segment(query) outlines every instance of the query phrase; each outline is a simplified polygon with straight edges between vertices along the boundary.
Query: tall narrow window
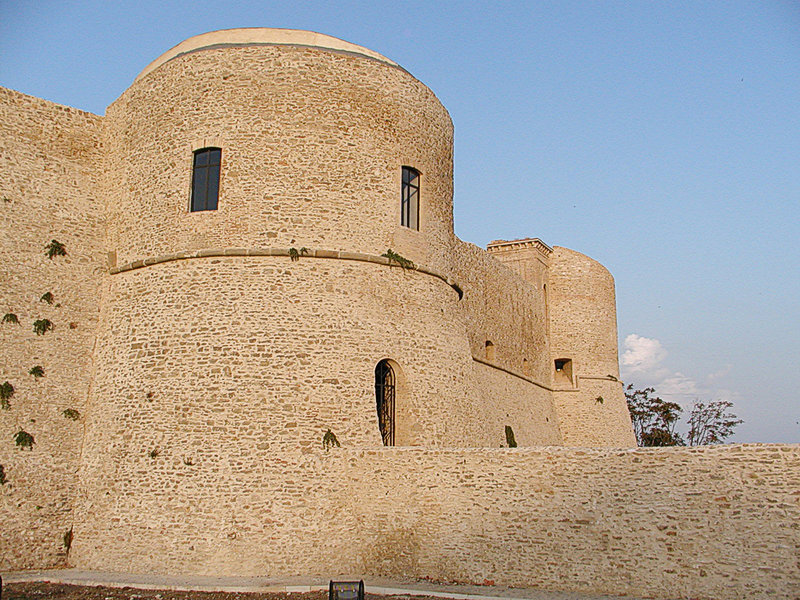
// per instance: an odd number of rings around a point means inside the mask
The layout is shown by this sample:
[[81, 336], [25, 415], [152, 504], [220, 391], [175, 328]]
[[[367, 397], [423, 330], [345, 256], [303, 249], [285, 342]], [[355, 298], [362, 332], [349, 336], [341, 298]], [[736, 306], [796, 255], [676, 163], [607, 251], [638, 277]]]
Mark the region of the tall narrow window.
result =
[[412, 168], [408, 167], [402, 167], [401, 207], [401, 225], [415, 230], [419, 230], [419, 194], [420, 190], [419, 179], [419, 172]]
[[391, 366], [387, 360], [382, 360], [377, 365], [375, 371], [375, 383], [376, 399], [379, 427], [384, 446], [394, 446], [395, 442], [395, 393], [396, 389], [395, 380], [395, 375]]
[[204, 148], [194, 152], [191, 207], [192, 212], [217, 209], [220, 177], [221, 149], [217, 148]]

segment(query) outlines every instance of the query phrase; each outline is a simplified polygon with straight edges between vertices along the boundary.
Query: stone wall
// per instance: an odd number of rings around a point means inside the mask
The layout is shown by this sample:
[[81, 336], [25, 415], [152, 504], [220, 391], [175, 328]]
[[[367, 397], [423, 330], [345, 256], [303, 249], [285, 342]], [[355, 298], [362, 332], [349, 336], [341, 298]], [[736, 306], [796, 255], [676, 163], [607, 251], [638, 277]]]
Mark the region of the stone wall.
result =
[[[115, 252], [119, 264], [186, 250], [213, 248], [307, 247], [379, 254], [391, 249], [412, 260], [442, 271], [452, 235], [452, 125], [449, 115], [429, 89], [402, 69], [371, 58], [323, 49], [288, 46], [258, 46], [209, 49], [176, 57], [136, 81], [107, 111], [110, 181], [109, 249]], [[208, 145], [222, 148], [219, 208], [215, 211], [189, 212], [193, 151]], [[401, 166], [412, 166], [421, 172], [421, 231], [400, 227]]]
[[554, 402], [559, 416], [564, 444], [572, 446], [590, 446], [623, 447], [636, 445], [619, 376], [615, 293], [613, 277], [603, 265], [579, 252], [556, 246], [550, 258], [550, 274], [548, 290], [549, 324], [551, 361], [562, 359], [571, 359], [571, 382], [554, 377]]
[[[9, 382], [15, 390], [7, 409], [0, 408], [0, 459], [7, 481], [0, 489], [0, 568], [44, 567], [63, 564], [65, 556], [64, 535], [72, 527], [72, 509], [83, 434], [83, 414], [90, 381], [91, 354], [96, 333], [100, 284], [105, 261], [101, 249], [103, 211], [98, 190], [100, 173], [100, 117], [0, 87], [0, 319], [9, 312], [16, 315], [20, 324], [0, 323], [0, 383]], [[15, 436], [21, 430], [32, 435], [35, 443], [30, 451], [16, 447]], [[54, 239], [65, 245], [67, 256], [47, 257], [45, 247]], [[40, 336], [33, 332], [33, 321], [46, 319], [54, 328]], [[33, 366], [42, 366], [44, 377], [36, 378], [28, 373]], [[64, 416], [65, 409], [78, 410], [76, 421]], [[52, 294], [52, 304], [40, 299], [47, 293]]]
[[273, 451], [274, 459], [267, 462], [254, 444], [241, 444], [235, 458], [209, 455], [191, 467], [182, 466], [177, 457], [137, 458], [136, 476], [148, 493], [130, 493], [131, 481], [122, 478], [100, 528], [90, 525], [76, 533], [76, 567], [141, 572], [214, 574], [426, 577], [438, 580], [480, 583], [487, 579], [505, 585], [666, 598], [796, 598], [800, 591], [800, 446], [759, 445], [619, 450], [557, 448], [484, 449], [344, 448], [324, 452], [318, 443], [302, 451]]

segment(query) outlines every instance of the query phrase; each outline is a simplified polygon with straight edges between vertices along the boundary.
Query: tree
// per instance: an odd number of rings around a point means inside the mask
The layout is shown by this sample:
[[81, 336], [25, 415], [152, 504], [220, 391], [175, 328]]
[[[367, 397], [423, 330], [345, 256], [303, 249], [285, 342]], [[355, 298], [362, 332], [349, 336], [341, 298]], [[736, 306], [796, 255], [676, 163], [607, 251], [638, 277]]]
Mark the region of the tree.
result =
[[735, 427], [744, 422], [731, 412], [727, 412], [732, 408], [733, 404], [728, 401], [718, 401], [705, 403], [696, 400], [692, 407], [689, 418], [689, 431], [687, 435], [688, 446], [716, 444], [721, 443], [734, 432]]
[[736, 426], [744, 422], [729, 410], [734, 406], [729, 401], [716, 401], [707, 403], [695, 401], [691, 409], [688, 422], [689, 429], [685, 440], [675, 429], [683, 409], [679, 404], [665, 401], [655, 395], [655, 389], [651, 387], [635, 391], [632, 384], [627, 386], [625, 394], [638, 446], [695, 446], [721, 443], [733, 433]]
[[646, 388], [642, 390], [633, 390], [633, 384], [627, 386], [625, 394], [638, 445], [643, 446], [669, 446], [684, 445], [683, 439], [675, 430], [682, 408], [677, 403], [665, 401], [655, 395], [655, 388]]

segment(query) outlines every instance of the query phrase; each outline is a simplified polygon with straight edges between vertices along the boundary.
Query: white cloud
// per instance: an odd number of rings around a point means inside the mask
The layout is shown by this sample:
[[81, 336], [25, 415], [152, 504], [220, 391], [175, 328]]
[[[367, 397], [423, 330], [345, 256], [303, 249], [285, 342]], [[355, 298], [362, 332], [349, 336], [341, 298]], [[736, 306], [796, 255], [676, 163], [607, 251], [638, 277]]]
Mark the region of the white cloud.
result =
[[625, 350], [621, 359], [622, 364], [625, 370], [630, 373], [648, 373], [655, 375], [659, 368], [659, 363], [665, 359], [668, 354], [661, 344], [659, 340], [645, 337], [634, 334], [629, 334], [624, 341], [624, 346]]
[[659, 384], [656, 391], [661, 395], [668, 396], [691, 397], [692, 400], [702, 393], [698, 386], [697, 382], [693, 379], [679, 372], [676, 372], [671, 375], [663, 379]]

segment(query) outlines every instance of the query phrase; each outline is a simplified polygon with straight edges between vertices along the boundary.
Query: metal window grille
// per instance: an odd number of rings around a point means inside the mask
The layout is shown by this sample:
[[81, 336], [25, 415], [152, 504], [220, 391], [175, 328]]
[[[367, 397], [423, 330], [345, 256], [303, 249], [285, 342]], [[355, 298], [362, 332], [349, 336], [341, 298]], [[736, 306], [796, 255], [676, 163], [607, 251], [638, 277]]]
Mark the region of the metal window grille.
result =
[[377, 364], [375, 372], [375, 385], [377, 408], [379, 426], [384, 446], [393, 446], [395, 442], [395, 375], [388, 361], [383, 360]]

